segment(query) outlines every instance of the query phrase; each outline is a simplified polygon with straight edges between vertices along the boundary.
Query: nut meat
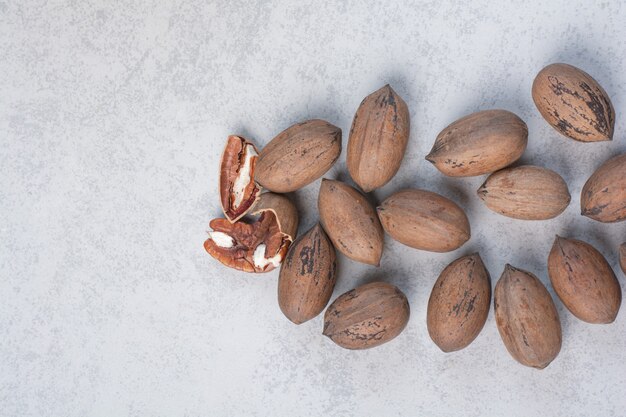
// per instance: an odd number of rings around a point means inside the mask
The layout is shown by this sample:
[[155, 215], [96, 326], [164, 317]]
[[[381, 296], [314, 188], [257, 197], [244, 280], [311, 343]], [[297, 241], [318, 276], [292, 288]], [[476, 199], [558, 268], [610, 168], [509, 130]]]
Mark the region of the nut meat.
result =
[[454, 202], [438, 194], [425, 190], [408, 189], [397, 192], [388, 198], [376, 209], [384, 230], [394, 239], [413, 248], [436, 252], [447, 252], [459, 248], [470, 238], [470, 224], [463, 210]]
[[431, 151], [426, 159], [435, 165], [438, 170], [447, 176], [462, 177], [482, 175], [496, 171], [511, 164], [520, 158], [527, 146], [528, 129], [525, 123], [516, 115], [506, 110], [487, 110], [468, 115], [456, 121], [447, 127], [438, 135]]
[[540, 71], [533, 82], [532, 91], [532, 96], [536, 106], [546, 121], [560, 133], [574, 140], [585, 142], [591, 142], [611, 140], [614, 132], [615, 114], [612, 104], [606, 92], [589, 74], [571, 65], [560, 63], [555, 63], [547, 66]]
[[374, 208], [360, 192], [350, 186], [338, 181], [323, 179], [319, 192], [318, 205], [321, 223], [337, 250], [349, 258], [355, 261], [378, 266], [382, 255], [384, 240], [384, 234]]
[[620, 247], [619, 260], [620, 266], [624, 274], [626, 275], [626, 242], [624, 242]]
[[402, 99], [389, 85], [385, 86], [366, 97], [361, 103], [354, 117], [347, 148], [347, 166], [353, 180], [365, 193], [384, 185], [396, 174], [402, 162], [409, 136], [410, 123], [409, 112], [406, 104]]
[[562, 338], [560, 320], [554, 303], [546, 288], [537, 277], [530, 273], [513, 267], [507, 264], [504, 271], [495, 288], [494, 297], [495, 314], [496, 322], [500, 335], [508, 351], [514, 359], [526, 366], [542, 369], [549, 365], [557, 356], [561, 348]]
[[574, 239], [568, 239], [556, 236], [555, 240], [548, 259], [548, 269], [553, 288], [565, 306], [579, 319], [589, 323], [610, 323], [614, 321], [620, 308], [622, 295], [619, 283], [612, 269], [602, 254], [586, 242]]
[[582, 215], [604, 223], [618, 222], [626, 219], [626, 153], [611, 158], [599, 167], [587, 181], [584, 186], [581, 193], [581, 211]]
[[258, 153], [253, 144], [242, 137], [233, 135], [229, 136], [221, 159], [220, 170], [220, 198], [223, 211], [227, 219], [232, 222], [236, 221], [248, 212], [257, 200], [261, 191], [254, 180], [254, 174]]
[[325, 121], [316, 119], [303, 122], [289, 127], [269, 142], [261, 152], [256, 167], [255, 178], [257, 182], [267, 189], [279, 193], [293, 192], [316, 180], [331, 168], [340, 155], [341, 149], [341, 129]]
[[529, 165], [510, 168], [506, 168], [491, 174], [477, 192], [489, 209], [508, 217], [525, 220], [542, 220], [554, 218], [564, 211], [569, 204], [571, 197], [567, 185], [561, 176], [549, 169]]
[[242, 221], [231, 223], [225, 219], [215, 219], [210, 222], [209, 238], [204, 243], [205, 250], [212, 256], [226, 266], [246, 272], [268, 272], [279, 266], [286, 254], [292, 240], [291, 237], [281, 231], [279, 224], [273, 211], [268, 210], [263, 212], [255, 222], [249, 224]]
[[314, 227], [298, 238], [291, 246], [281, 267], [278, 284], [278, 300], [279, 306], [284, 315], [295, 324], [301, 324], [313, 318], [324, 310], [332, 294], [336, 280], [336, 255], [334, 247], [318, 222]]
[[486, 322], [491, 302], [491, 290], [490, 277], [478, 253], [462, 257], [453, 262], [444, 269], [435, 283], [429, 299], [427, 313], [427, 326], [430, 337], [441, 350], [445, 352], [457, 351], [466, 347], [477, 337]]
[[325, 313], [323, 334], [328, 337], [336, 344], [347, 349], [365, 349], [378, 346], [391, 340], [400, 334], [407, 324], [410, 313], [409, 304], [405, 295], [396, 286], [383, 282], [375, 282], [363, 285], [340, 296], [329, 306]]

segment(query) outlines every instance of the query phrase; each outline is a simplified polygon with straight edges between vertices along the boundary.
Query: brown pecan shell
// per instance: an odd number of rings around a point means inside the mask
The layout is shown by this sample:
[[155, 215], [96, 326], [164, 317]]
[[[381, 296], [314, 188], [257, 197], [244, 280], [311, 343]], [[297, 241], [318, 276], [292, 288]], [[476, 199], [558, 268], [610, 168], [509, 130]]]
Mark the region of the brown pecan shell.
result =
[[221, 206], [226, 217], [230, 222], [235, 222], [247, 213], [257, 200], [261, 192], [261, 188], [254, 182], [254, 174], [258, 157], [258, 153], [254, 145], [243, 137], [231, 135], [229, 136], [221, 159], [220, 170], [220, 178], [219, 187]]
[[215, 219], [210, 222], [211, 231], [209, 233], [210, 237], [204, 243], [205, 250], [212, 256], [226, 266], [246, 272], [268, 272], [278, 267], [284, 258], [291, 242], [291, 238], [280, 230], [280, 226], [273, 211], [264, 211], [257, 220], [251, 223], [240, 221], [233, 223], [223, 218]]

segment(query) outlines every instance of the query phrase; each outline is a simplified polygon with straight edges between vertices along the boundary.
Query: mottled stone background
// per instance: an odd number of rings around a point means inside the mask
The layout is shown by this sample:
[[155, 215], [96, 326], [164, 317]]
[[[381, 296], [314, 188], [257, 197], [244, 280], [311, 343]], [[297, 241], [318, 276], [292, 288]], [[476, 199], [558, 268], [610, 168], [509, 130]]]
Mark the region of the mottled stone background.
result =
[[[521, 366], [508, 355], [498, 335], [492, 312], [479, 338], [464, 351], [444, 355], [429, 339], [425, 325], [426, 303], [434, 280], [447, 262], [478, 249], [496, 282], [506, 262], [534, 272], [547, 284], [546, 260], [555, 233], [586, 239], [602, 251], [617, 271], [617, 247], [626, 237], [626, 224], [600, 224], [579, 215], [579, 194], [585, 180], [607, 157], [626, 151], [626, 6], [620, 1], [432, 1], [410, 2], [354, 1], [299, 1], [287, 2], [156, 0], [120, 1], [0, 0], [0, 416], [479, 416], [626, 416], [626, 312], [624, 308], [613, 325], [595, 326], [578, 321], [557, 301], [565, 335], [561, 355], [543, 372]], [[372, 196], [379, 201], [401, 187], [414, 186], [438, 191], [465, 206], [472, 225], [472, 240], [459, 250], [441, 255], [416, 251], [388, 239], [380, 269], [340, 259], [340, 277], [334, 296], [369, 280], [382, 279], [398, 285], [409, 297], [413, 314], [405, 332], [390, 343], [370, 351], [344, 351], [322, 336], [322, 317], [297, 327], [283, 317], [276, 303], [276, 272], [250, 276], [224, 268], [202, 250], [209, 219], [221, 215], [217, 196], [218, 162], [227, 134], [245, 134], [262, 145], [289, 125], [310, 118], [324, 118], [343, 129], [345, 141], [354, 113], [363, 96], [389, 82], [409, 105], [413, 125], [409, 147], [398, 176]], [[424, 160], [437, 133], [450, 122], [472, 111], [501, 107], [517, 113], [529, 124], [529, 145], [522, 162], [551, 167], [566, 178], [573, 196], [571, 206], [557, 219], [541, 222], [514, 221], [488, 211], [474, 193], [485, 178], [449, 179]], [[591, 73], [609, 92], [618, 115], [614, 142], [584, 145], [562, 138], [541, 119], [529, 96], [533, 77], [544, 65], [557, 61], [569, 62]], [[294, 195], [302, 214], [301, 232], [315, 223], [318, 181]], [[344, 155], [326, 176], [347, 179]]]

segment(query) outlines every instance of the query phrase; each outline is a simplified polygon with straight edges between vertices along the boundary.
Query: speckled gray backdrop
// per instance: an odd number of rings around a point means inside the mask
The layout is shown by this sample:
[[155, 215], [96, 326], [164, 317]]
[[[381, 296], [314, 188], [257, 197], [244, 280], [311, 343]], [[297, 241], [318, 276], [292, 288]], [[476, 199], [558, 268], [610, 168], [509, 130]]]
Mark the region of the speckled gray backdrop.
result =
[[[464, 351], [444, 355], [429, 339], [425, 325], [426, 304], [433, 282], [447, 262], [478, 249], [495, 282], [507, 262], [535, 273], [547, 284], [546, 259], [555, 233], [582, 238], [597, 246], [617, 269], [617, 245], [626, 239], [626, 223], [607, 226], [579, 216], [579, 194], [585, 179], [609, 156], [626, 151], [626, 7], [622, 1], [528, 1], [316, 2], [192, 1], [188, 0], [68, 1], [0, 0], [0, 416], [452, 416], [626, 416], [626, 311], [622, 311], [613, 325], [595, 326], [578, 321], [557, 301], [565, 335], [561, 355], [544, 371], [525, 368], [511, 359], [498, 336], [492, 312], [479, 338]], [[297, 327], [281, 315], [276, 300], [277, 272], [249, 276], [223, 267], [202, 250], [209, 220], [219, 215], [217, 164], [227, 134], [245, 134], [262, 145], [289, 125], [310, 118], [323, 118], [343, 128], [345, 141], [354, 112], [364, 96], [389, 82], [410, 106], [412, 130], [408, 151], [397, 177], [373, 196], [379, 201], [400, 187], [415, 186], [438, 191], [465, 206], [472, 225], [472, 240], [459, 250], [444, 255], [415, 251], [387, 239], [380, 269], [340, 259], [340, 277], [334, 296], [373, 278], [393, 282], [407, 293], [413, 311], [406, 331], [390, 343], [368, 351], [353, 352], [340, 349], [321, 335], [322, 317]], [[573, 196], [571, 205], [558, 219], [542, 222], [513, 221], [488, 211], [474, 194], [484, 178], [447, 179], [424, 159], [438, 131], [463, 114], [487, 108], [505, 108], [518, 114], [529, 124], [529, 145], [522, 161], [550, 167], [566, 178]], [[568, 62], [589, 71], [611, 95], [618, 117], [614, 142], [583, 144], [563, 139], [541, 119], [531, 100], [530, 89], [535, 72], [554, 60]], [[318, 181], [294, 195], [302, 214], [301, 232], [315, 223]], [[344, 154], [327, 176], [347, 179]]]

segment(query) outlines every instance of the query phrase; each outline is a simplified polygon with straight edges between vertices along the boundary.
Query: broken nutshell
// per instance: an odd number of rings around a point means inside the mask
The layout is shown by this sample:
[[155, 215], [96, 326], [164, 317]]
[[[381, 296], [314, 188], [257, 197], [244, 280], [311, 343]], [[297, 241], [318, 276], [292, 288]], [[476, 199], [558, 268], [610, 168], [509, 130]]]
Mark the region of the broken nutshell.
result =
[[221, 205], [226, 218], [231, 222], [235, 222], [247, 213], [257, 200], [261, 192], [261, 188], [254, 182], [254, 175], [258, 153], [254, 145], [243, 137], [233, 135], [229, 136], [222, 156], [220, 168], [220, 179], [219, 186]]
[[210, 224], [211, 230], [209, 236], [204, 245], [207, 252], [225, 265], [246, 272], [267, 272], [279, 266], [296, 234], [298, 223], [298, 216], [296, 208], [287, 197], [272, 193], [263, 193], [258, 201], [251, 209], [255, 215], [259, 215], [258, 220], [251, 222], [246, 222], [242, 220], [232, 223], [225, 219], [214, 219]]
[[255, 215], [259, 215], [268, 210], [274, 213], [281, 231], [289, 236], [293, 240], [295, 239], [297, 232], [299, 220], [297, 209], [291, 200], [284, 195], [274, 193], [270, 192], [262, 193], [256, 204], [251, 209], [251, 214]]
[[290, 236], [282, 232], [275, 214], [268, 210], [263, 212], [257, 220], [251, 223], [240, 221], [233, 223], [223, 218], [211, 220], [210, 225], [209, 237], [204, 244], [205, 250], [212, 256], [223, 264], [232, 268], [246, 272], [268, 272], [279, 266], [286, 254], [292, 240]]

